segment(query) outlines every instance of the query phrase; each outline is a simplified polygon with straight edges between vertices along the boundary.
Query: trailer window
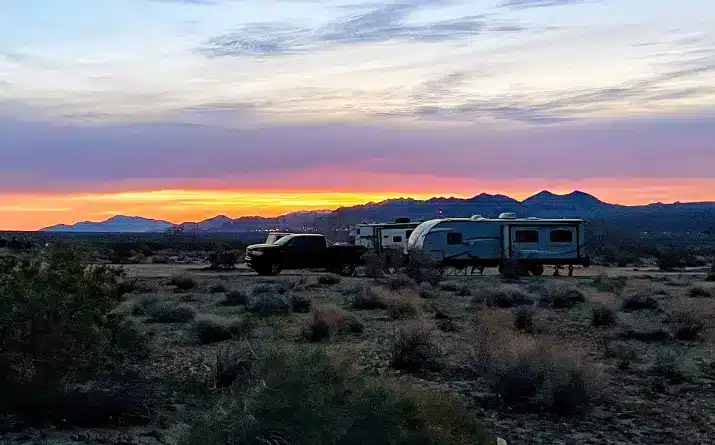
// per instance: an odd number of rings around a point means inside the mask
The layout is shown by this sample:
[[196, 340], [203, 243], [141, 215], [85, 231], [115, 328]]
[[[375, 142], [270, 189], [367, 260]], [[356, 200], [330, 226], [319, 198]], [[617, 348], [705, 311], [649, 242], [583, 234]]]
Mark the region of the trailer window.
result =
[[451, 232], [447, 233], [447, 244], [450, 245], [460, 245], [463, 243], [462, 234], [458, 232]]
[[573, 232], [569, 230], [552, 230], [550, 233], [550, 242], [555, 243], [569, 243], [573, 242]]
[[401, 242], [402, 242], [402, 237], [400, 236], [393, 236], [392, 241], [396, 243]]
[[515, 233], [515, 243], [537, 243], [539, 240], [539, 232], [536, 230], [517, 230]]

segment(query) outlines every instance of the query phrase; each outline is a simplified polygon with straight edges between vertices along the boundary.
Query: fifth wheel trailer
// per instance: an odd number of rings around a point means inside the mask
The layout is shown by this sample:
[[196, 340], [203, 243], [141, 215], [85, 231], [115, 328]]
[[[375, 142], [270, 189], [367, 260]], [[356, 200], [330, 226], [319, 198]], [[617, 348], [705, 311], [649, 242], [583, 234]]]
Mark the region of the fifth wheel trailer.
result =
[[401, 252], [406, 253], [407, 241], [415, 228], [419, 226], [420, 222], [396, 222], [394, 223], [375, 223], [371, 224], [365, 223], [355, 225], [350, 234], [351, 243], [357, 245], [361, 245], [377, 252], [381, 252], [385, 249], [399, 249]]
[[408, 252], [421, 254], [442, 265], [461, 269], [469, 267], [501, 267], [508, 262], [516, 261], [521, 269], [535, 275], [541, 275], [544, 271], [544, 266], [551, 265], [557, 267], [580, 265], [587, 267], [591, 264], [585, 249], [584, 219], [557, 219], [517, 218], [512, 214], [502, 214], [496, 219], [488, 219], [477, 215], [470, 218], [455, 218], [435, 219], [421, 223], [412, 233], [408, 241]]

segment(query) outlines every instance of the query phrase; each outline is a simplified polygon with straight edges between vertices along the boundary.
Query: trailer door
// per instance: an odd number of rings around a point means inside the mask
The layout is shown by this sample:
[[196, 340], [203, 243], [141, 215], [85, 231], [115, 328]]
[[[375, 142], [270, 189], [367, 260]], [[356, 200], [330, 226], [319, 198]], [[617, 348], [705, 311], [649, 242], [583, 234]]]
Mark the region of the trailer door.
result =
[[540, 227], [530, 226], [520, 226], [510, 226], [510, 236], [509, 259], [526, 259], [540, 257], [543, 251], [541, 247], [542, 235]]

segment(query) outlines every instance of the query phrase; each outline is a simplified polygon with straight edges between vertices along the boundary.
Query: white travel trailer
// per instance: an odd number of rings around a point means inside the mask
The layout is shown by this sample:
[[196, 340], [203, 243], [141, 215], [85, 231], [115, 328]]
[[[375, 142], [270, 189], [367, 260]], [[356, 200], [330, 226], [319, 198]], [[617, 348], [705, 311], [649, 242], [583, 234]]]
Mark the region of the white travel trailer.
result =
[[395, 223], [378, 223], [372, 224], [364, 223], [355, 225], [350, 234], [351, 243], [357, 245], [361, 245], [380, 253], [385, 249], [398, 249], [405, 253], [407, 248], [407, 242], [414, 229], [419, 226], [420, 222], [397, 222]]
[[413, 231], [408, 242], [408, 251], [422, 254], [444, 266], [462, 269], [469, 267], [483, 268], [488, 267], [499, 267], [501, 271], [504, 264], [509, 261], [517, 261], [521, 270], [526, 271], [533, 275], [543, 275], [545, 265], [552, 265], [557, 268], [568, 266], [571, 271], [574, 265], [590, 266], [590, 260], [585, 251], [585, 238], [584, 221], [580, 219], [556, 219], [518, 218], [513, 214], [502, 214], [496, 219], [489, 219], [476, 215], [470, 218], [456, 218], [436, 219], [424, 222]]

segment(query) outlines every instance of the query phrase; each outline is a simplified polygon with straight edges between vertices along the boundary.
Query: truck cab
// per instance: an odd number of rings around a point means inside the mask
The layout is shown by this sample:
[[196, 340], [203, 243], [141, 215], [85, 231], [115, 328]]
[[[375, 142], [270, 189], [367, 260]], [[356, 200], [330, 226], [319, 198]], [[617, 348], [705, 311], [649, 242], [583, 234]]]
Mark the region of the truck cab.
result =
[[246, 265], [254, 270], [260, 275], [277, 275], [284, 269], [327, 269], [343, 275], [352, 275], [367, 249], [363, 246], [343, 245], [336, 245], [330, 246], [324, 236], [319, 234], [291, 234], [283, 237], [271, 244], [261, 244], [248, 246], [245, 259]]

